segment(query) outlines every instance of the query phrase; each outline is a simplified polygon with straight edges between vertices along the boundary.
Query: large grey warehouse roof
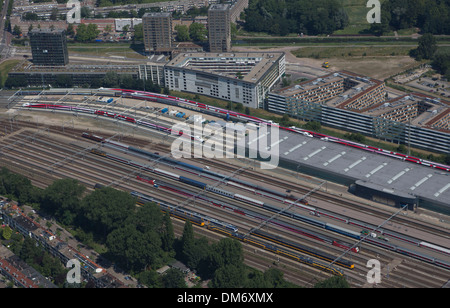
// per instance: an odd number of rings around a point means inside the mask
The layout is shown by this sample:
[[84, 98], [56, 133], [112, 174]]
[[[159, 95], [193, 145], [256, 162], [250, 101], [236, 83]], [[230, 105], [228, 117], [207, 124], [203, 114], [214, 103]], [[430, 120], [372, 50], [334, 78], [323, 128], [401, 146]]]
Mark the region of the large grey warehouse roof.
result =
[[280, 165], [301, 172], [306, 169], [315, 170], [321, 174], [335, 175], [335, 178], [345, 179], [345, 183], [353, 183], [358, 180], [365, 181], [368, 185], [372, 183], [387, 190], [398, 192], [402, 196], [416, 196], [420, 199], [446, 207], [450, 208], [450, 172], [443, 171], [422, 165], [417, 164], [350, 147], [333, 142], [305, 136], [286, 131], [280, 129], [278, 140], [267, 139], [268, 144], [277, 145], [279, 149]]

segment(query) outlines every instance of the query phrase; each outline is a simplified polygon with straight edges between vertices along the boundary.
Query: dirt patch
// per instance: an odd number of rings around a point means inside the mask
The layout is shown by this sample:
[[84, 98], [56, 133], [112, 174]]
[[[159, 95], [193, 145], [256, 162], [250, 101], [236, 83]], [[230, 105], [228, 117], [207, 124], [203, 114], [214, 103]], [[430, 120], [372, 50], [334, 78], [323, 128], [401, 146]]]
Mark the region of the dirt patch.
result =
[[[414, 67], [419, 64], [409, 56], [381, 56], [379, 57], [356, 57], [334, 58], [326, 59], [331, 65], [328, 71], [336, 71], [345, 70], [378, 79], [383, 80], [393, 75]], [[324, 59], [300, 58], [296, 57], [291, 51], [299, 50], [299, 46], [290, 46], [288, 47], [269, 48], [249, 47], [233, 47], [233, 50], [237, 52], [250, 52], [254, 51], [265, 52], [277, 52], [284, 51], [286, 54], [286, 62], [313, 67], [320, 70]]]

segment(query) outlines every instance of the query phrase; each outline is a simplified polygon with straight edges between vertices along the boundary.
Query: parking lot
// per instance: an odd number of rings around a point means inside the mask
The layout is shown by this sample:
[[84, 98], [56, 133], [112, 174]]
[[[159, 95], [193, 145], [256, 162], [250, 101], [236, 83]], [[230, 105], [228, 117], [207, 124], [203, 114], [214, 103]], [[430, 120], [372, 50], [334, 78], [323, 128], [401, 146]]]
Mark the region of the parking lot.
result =
[[440, 79], [427, 77], [423, 77], [412, 81], [406, 84], [407, 85], [416, 88], [420, 89], [427, 92], [436, 94], [440, 95], [444, 97], [450, 97], [450, 82]]

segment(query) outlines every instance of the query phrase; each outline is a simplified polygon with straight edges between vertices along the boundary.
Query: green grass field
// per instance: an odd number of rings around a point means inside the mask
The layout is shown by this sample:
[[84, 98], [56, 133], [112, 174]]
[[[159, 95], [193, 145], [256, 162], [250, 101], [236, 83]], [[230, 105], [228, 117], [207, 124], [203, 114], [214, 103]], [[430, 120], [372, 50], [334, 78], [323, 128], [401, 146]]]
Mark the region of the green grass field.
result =
[[364, 57], [399, 56], [408, 56], [409, 52], [413, 47], [401, 47], [395, 46], [391, 47], [363, 46], [355, 46], [353, 47], [307, 47], [301, 48], [292, 52], [295, 56], [300, 57], [312, 58], [319, 59], [340, 58], [353, 57]]
[[[350, 35], [363, 34], [369, 29], [371, 25], [367, 21], [367, 14], [371, 9], [373, 7], [366, 8], [367, 0], [340, 0], [347, 13], [349, 17], [349, 25], [345, 28], [341, 30], [335, 31], [334, 35], [335, 34], [342, 35]], [[385, 0], [380, 0], [381, 4]]]
[[20, 60], [6, 60], [0, 64], [0, 87], [3, 87], [6, 80], [9, 72], [19, 63], [22, 61]]

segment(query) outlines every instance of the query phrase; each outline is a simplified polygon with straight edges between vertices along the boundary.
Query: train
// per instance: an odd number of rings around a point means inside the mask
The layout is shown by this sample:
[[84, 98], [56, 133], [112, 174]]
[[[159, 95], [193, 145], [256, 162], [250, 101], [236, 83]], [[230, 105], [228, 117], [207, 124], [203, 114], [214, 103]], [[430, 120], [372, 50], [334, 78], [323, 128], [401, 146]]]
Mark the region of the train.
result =
[[[90, 133], [86, 132], [82, 133], [82, 137], [99, 142], [108, 143], [116, 147], [127, 150], [130, 152], [147, 156], [153, 159], [173, 165], [177, 169], [216, 181], [221, 181], [226, 185], [230, 186], [256, 194], [288, 204], [292, 204], [296, 201], [295, 205], [302, 207], [307, 210], [314, 210], [314, 208], [308, 206], [308, 202], [303, 199], [299, 200], [291, 195], [277, 191], [239, 179], [230, 179], [226, 176], [203, 168], [166, 157], [150, 152], [107, 139]], [[169, 177], [194, 186], [227, 196], [231, 196], [229, 192], [215, 188], [212, 186], [205, 183], [180, 176], [171, 172], [165, 172], [158, 169], [157, 173], [168, 176]], [[250, 199], [240, 194], [236, 194], [235, 198], [240, 199], [245, 202], [252, 202], [253, 204], [262, 205], [262, 202], [251, 198]]]
[[203, 214], [197, 213], [191, 210], [159, 200], [150, 196], [133, 190], [130, 194], [134, 197], [136, 197], [138, 205], [143, 205], [148, 202], [152, 202], [157, 204], [163, 212], [167, 212], [173, 217], [183, 220], [189, 220], [193, 224], [203, 227], [203, 226], [208, 225], [217, 226], [233, 232], [238, 232], [238, 227], [231, 224], [211, 217]]
[[[102, 92], [104, 96], [119, 96], [136, 99], [151, 101], [163, 104], [174, 105], [186, 108], [194, 108], [202, 113], [211, 114], [215, 116], [221, 117], [228, 121], [232, 118], [241, 121], [254, 123], [259, 125], [264, 124], [278, 127], [280, 129], [307, 136], [321, 139], [358, 149], [363, 150], [417, 164], [423, 165], [443, 171], [450, 172], [450, 166], [418, 158], [413, 156], [400, 153], [362, 144], [348, 140], [335, 137], [295, 127], [284, 127], [272, 122], [272, 121], [236, 112], [173, 96], [156, 93], [116, 88], [101, 88], [97, 90]], [[137, 120], [131, 117], [123, 115], [99, 111], [98, 115], [104, 115], [110, 117], [118, 118], [129, 122], [155, 129], [164, 131], [168, 133], [173, 133], [183, 135], [183, 132], [175, 132], [168, 128], [163, 127], [145, 121]], [[37, 104], [25, 103], [22, 107], [37, 108], [43, 108], [65, 110], [70, 110], [78, 112], [95, 113], [96, 110], [86, 108], [56, 105], [50, 104]], [[193, 140], [202, 142], [204, 141], [195, 136], [188, 136]], [[60, 92], [66, 94], [68, 90]], [[81, 95], [82, 91], [79, 93], [72, 93]]]
[[220, 233], [229, 237], [237, 240], [257, 247], [282, 256], [296, 261], [319, 269], [334, 274], [332, 275], [343, 276], [343, 272], [335, 266], [331, 266], [321, 261], [315, 260], [309, 257], [298, 254], [292, 252], [282, 248], [275, 245], [266, 243], [256, 238], [251, 238], [236, 232], [232, 232], [215, 227], [208, 227], [207, 228], [215, 232]]
[[[306, 130], [289, 128], [278, 126], [280, 129], [284, 129], [289, 131], [303, 134], [310, 137], [314, 137], [347, 146], [398, 159], [408, 162], [422, 165], [443, 171], [450, 172], [450, 166], [434, 162], [408, 155], [358, 143], [351, 141], [326, 135]], [[21, 107], [32, 108], [37, 108], [66, 111], [72, 111], [82, 113], [94, 114], [100, 116], [104, 116], [121, 120], [174, 135], [183, 136], [197, 142], [203, 143], [204, 141], [201, 137], [193, 135], [188, 135], [181, 131], [177, 131], [166, 127], [142, 120], [137, 120], [134, 118], [129, 116], [116, 113], [75, 106], [68, 106], [53, 104], [40, 104], [24, 103]], [[261, 119], [259, 122], [252, 118], [248, 118], [247, 121], [259, 123], [263, 123], [269, 125], [276, 125]], [[216, 111], [219, 109], [215, 107], [216, 112], [222, 113], [224, 111]], [[239, 115], [240, 120], [244, 118]], [[161, 102], [159, 98], [157, 102]]]
[[[325, 229], [360, 241], [365, 236], [352, 230], [321, 221], [316, 219], [288, 211], [284, 211], [280, 213], [281, 209], [266, 203], [261, 203], [261, 201], [255, 200], [251, 202], [249, 197], [245, 197], [245, 200], [241, 197], [241, 201], [246, 201], [250, 204], [259, 206], [269, 211], [301, 221], [317, 227]], [[450, 263], [437, 259], [428, 257], [414, 251], [402, 250], [400, 246], [389, 244], [382, 240], [378, 240], [375, 238], [368, 237], [364, 240], [373, 244], [390, 250], [399, 252], [421, 260], [432, 260], [428, 262], [450, 269]], [[298, 206], [311, 211], [309, 212], [327, 216], [355, 226], [361, 227], [365, 229], [376, 229], [376, 227], [350, 219], [345, 219], [334, 214], [304, 205], [300, 205]], [[386, 235], [420, 246], [425, 247], [448, 254], [448, 249], [424, 242], [409, 238], [405, 236], [400, 236], [394, 232], [383, 230], [381, 232]], [[156, 173], [178, 180], [180, 175], [160, 169], [154, 169]], [[127, 160], [116, 158], [117, 161], [124, 162], [130, 162]], [[186, 177], [183, 181], [190, 182], [188, 181]], [[142, 168], [142, 166], [137, 165], [137, 166]], [[148, 171], [153, 171], [149, 169]], [[199, 184], [200, 182], [195, 183]]]
[[199, 111], [221, 117], [227, 120], [231, 118], [234, 118], [238, 120], [259, 124], [264, 124], [278, 127], [283, 130], [294, 132], [309, 137], [313, 137], [341, 144], [347, 146], [402, 160], [438, 169], [438, 170], [450, 172], [450, 166], [422, 159], [413, 156], [400, 153], [362, 144], [352, 141], [335, 137], [296, 127], [284, 127], [272, 122], [272, 121], [232, 111], [177, 97], [155, 93], [142, 91], [138, 91], [115, 88], [116, 89], [109, 89], [115, 93], [120, 91], [124, 97], [128, 97], [136, 99], [153, 101], [164, 104], [191, 107], [196, 107]]
[[346, 259], [342, 259], [336, 260], [336, 257], [318, 250], [293, 242], [275, 235], [270, 234], [266, 232], [259, 230], [251, 231], [251, 235], [261, 238], [294, 250], [313, 256], [317, 258], [328, 262], [333, 263], [348, 269], [354, 269], [354, 263]]
[[355, 253], [359, 252], [359, 246], [353, 246], [350, 244], [345, 242], [339, 241], [335, 239], [301, 227], [293, 225], [285, 221], [279, 220], [273, 217], [266, 216], [260, 213], [252, 211], [251, 210], [217, 200], [210, 197], [203, 196], [191, 191], [186, 190], [161, 181], [156, 182], [148, 177], [141, 175], [137, 176], [137, 178], [142, 181], [154, 185], [156, 184], [158, 188], [166, 189], [184, 196], [189, 197], [187, 198], [194, 197], [200, 199], [213, 205], [246, 216], [262, 221], [268, 221], [272, 224], [290, 231], [318, 241], [324, 242], [331, 245], [339, 247], [343, 249], [348, 249]]
[[144, 120], [134, 118], [129, 115], [112, 112], [101, 110], [69, 105], [49, 104], [42, 103], [36, 104], [29, 103], [25, 103], [21, 106], [24, 108], [41, 109], [45, 109], [63, 111], [67, 111], [79, 113], [84, 113], [124, 121], [129, 123], [164, 132], [171, 135], [182, 136], [192, 140], [195, 142], [200, 142], [197, 136], [185, 134], [184, 132], [175, 130], [174, 129], [155, 124]]
[[[130, 193], [137, 198], [137, 204], [142, 205], [147, 202], [156, 202], [163, 212], [169, 211], [170, 216], [183, 220], [189, 219], [195, 225], [202, 227], [206, 225], [212, 228], [216, 227], [223, 228], [230, 234], [234, 234], [238, 232], [238, 228], [228, 223], [179, 207], [165, 203], [143, 194], [135, 192]], [[370, 243], [398, 253], [436, 265], [450, 270], [450, 263], [406, 248], [390, 244], [378, 239], [367, 236], [364, 240]], [[257, 230], [250, 233], [253, 235], [296, 250], [316, 257], [325, 261], [334, 262], [334, 257], [313, 249], [303, 247], [300, 245], [262, 231]], [[355, 266], [348, 261], [344, 260], [337, 260], [335, 264], [351, 269]], [[438, 251], [441, 247], [427, 243], [421, 241], [421, 246], [431, 246]], [[278, 253], [286, 256], [290, 255], [286, 252], [282, 252], [276, 249], [272, 249], [272, 252]], [[94, 188], [99, 189], [105, 186], [99, 184], [95, 184]], [[326, 266], [317, 264], [315, 265], [333, 271]], [[298, 261], [305, 263], [305, 260], [295, 256]], [[348, 232], [339, 228], [343, 234]]]
[[[97, 149], [91, 149], [90, 152], [97, 155], [125, 164], [139, 168], [142, 170], [158, 174], [187, 184], [235, 199], [248, 204], [257, 206], [277, 213], [281, 211], [281, 209], [267, 203], [239, 194], [234, 193], [208, 185], [202, 182], [197, 181], [159, 168], [150, 168], [133, 161], [114, 155], [105, 152]], [[318, 224], [315, 219], [314, 221], [307, 217], [302, 215], [292, 213], [288, 211], [284, 211], [282, 215], [288, 216], [298, 220], [307, 221], [313, 224]], [[300, 203], [285, 199], [283, 203], [297, 206], [309, 210], [316, 210], [313, 208]]]
[[[327, 138], [328, 141], [337, 142], [347, 146], [369, 151], [379, 154], [387, 155], [393, 157], [438, 169], [444, 171], [450, 171], [450, 166], [439, 164], [421, 159], [416, 158], [399, 153], [388, 151], [383, 149], [355, 143], [350, 141], [320, 134], [310, 131], [301, 130], [310, 134], [314, 137], [321, 138]], [[36, 104], [26, 103], [21, 107], [28, 108], [37, 108], [55, 110], [68, 111], [93, 114], [98, 110], [75, 106], [69, 106], [54, 104]], [[97, 113], [97, 115], [111, 117], [141, 125], [173, 134], [183, 135], [183, 133], [174, 131], [168, 128], [162, 127], [154, 124], [139, 120], [132, 121], [133, 118], [125, 115], [105, 113], [101, 114]], [[273, 125], [273, 124], [261, 119], [246, 117], [243, 115], [235, 113], [233, 116], [257, 123], [266, 123]], [[434, 263], [447, 268], [450, 268], [449, 263], [432, 258], [430, 262]], [[214, 107], [212, 111], [230, 115], [226, 110]], [[176, 97], [168, 96], [164, 99], [168, 100], [177, 101]], [[414, 252], [411, 253], [403, 249], [403, 253], [413, 256]], [[295, 129], [280, 128], [299, 133]], [[204, 174], [208, 174], [209, 171], [202, 169]], [[187, 136], [189, 138], [196, 140], [195, 136]], [[199, 105], [194, 102], [190, 101], [189, 104]], [[343, 232], [348, 234], [348, 231], [338, 231], [339, 232]], [[205, 104], [203, 108], [209, 108]], [[248, 185], [247, 187], [252, 187], [252, 185]], [[263, 190], [261, 191], [267, 191], [267, 189]], [[181, 100], [185, 102], [187, 100]], [[368, 239], [373, 241], [374, 239]]]

